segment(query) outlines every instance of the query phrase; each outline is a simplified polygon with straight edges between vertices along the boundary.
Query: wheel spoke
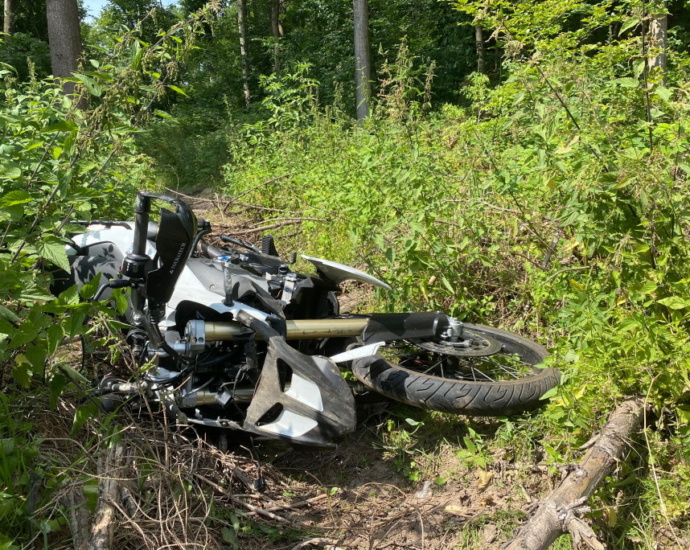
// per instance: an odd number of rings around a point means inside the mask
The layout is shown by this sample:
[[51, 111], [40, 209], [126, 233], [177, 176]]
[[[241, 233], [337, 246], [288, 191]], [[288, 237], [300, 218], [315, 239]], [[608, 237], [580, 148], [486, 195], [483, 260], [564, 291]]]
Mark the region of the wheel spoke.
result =
[[506, 351], [500, 343], [479, 334], [470, 334], [468, 339], [459, 344], [412, 341], [414, 342], [398, 341], [385, 346], [381, 351], [387, 359], [407, 369], [423, 374], [437, 376], [443, 378], [481, 382], [493, 382], [519, 379], [533, 374], [532, 365], [522, 360], [518, 354]]

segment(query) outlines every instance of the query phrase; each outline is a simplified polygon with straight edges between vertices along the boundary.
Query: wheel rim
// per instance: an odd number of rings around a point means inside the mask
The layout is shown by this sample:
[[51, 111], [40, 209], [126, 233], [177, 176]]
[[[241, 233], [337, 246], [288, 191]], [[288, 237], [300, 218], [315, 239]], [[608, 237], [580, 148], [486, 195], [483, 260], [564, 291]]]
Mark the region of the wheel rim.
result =
[[488, 335], [466, 329], [463, 333], [463, 341], [458, 343], [419, 340], [411, 341], [402, 340], [391, 342], [378, 351], [386, 360], [403, 368], [423, 374], [447, 379], [464, 380], [476, 382], [493, 382], [515, 380], [534, 375], [536, 370], [533, 364], [522, 357], [520, 353], [508, 351], [502, 342]]

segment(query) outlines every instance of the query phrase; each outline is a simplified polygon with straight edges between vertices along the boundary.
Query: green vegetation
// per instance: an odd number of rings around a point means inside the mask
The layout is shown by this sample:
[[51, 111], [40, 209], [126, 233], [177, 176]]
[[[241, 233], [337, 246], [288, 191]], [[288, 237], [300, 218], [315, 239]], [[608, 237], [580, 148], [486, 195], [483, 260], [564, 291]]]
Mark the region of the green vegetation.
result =
[[[61, 343], [93, 330], [86, 318], [105, 315], [69, 288], [56, 297], [49, 290], [67, 264], [64, 242], [77, 220], [127, 216], [135, 189], [148, 187], [214, 191], [252, 206], [253, 220], [276, 226], [278, 250], [294, 249], [363, 267], [390, 283], [397, 291], [375, 295], [380, 309], [444, 310], [458, 317], [519, 331], [548, 345], [565, 379], [544, 409], [531, 417], [485, 424], [471, 421], [461, 436], [443, 415], [421, 415], [405, 422], [389, 421], [381, 431], [382, 444], [407, 480], [447, 482], [434, 467], [434, 453], [449, 444], [461, 466], [485, 470], [496, 460], [545, 462], [552, 467], [577, 460], [576, 452], [623, 396], [643, 395], [654, 411], [656, 430], [648, 430], [636, 458], [596, 494], [595, 531], [614, 548], [651, 548], [658, 529], [690, 530], [690, 300], [690, 160], [690, 108], [686, 18], [675, 4], [563, 2], [455, 2], [421, 2], [420, 14], [395, 17], [410, 2], [371, 3], [378, 71], [374, 112], [362, 125], [353, 120], [352, 58], [344, 4], [326, 9], [308, 1], [284, 15], [289, 32], [276, 49], [268, 36], [257, 42], [253, 55], [255, 100], [250, 109], [243, 108], [234, 8], [194, 15], [182, 7], [117, 36], [114, 29], [132, 15], [123, 8], [110, 10], [90, 28], [87, 63], [75, 77], [90, 106], [82, 112], [45, 76], [46, 52], [39, 38], [14, 34], [0, 52], [0, 378], [5, 393], [0, 401], [0, 548], [21, 547], [41, 528], [45, 538], [59, 527], [52, 516], [34, 517], [39, 503], [31, 501], [35, 471], [49, 477], [30, 418], [17, 419], [10, 407], [28, 391], [45, 395], [52, 405], [70, 383], [53, 356]], [[647, 32], [652, 15], [671, 11], [667, 68], [650, 67], [648, 60], [660, 53]], [[495, 66], [487, 74], [473, 73], [471, 27], [458, 31], [457, 22], [484, 27]], [[236, 547], [240, 521], [232, 514], [224, 525], [226, 542]], [[272, 72], [277, 50], [281, 71]], [[325, 28], [326, 40], [311, 30]]]

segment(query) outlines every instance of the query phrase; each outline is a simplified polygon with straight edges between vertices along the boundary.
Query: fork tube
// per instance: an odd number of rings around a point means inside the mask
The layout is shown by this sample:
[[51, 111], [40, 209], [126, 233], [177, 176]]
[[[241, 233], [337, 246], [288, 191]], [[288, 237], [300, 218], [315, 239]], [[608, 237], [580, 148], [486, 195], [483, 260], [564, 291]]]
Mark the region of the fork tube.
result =
[[149, 215], [151, 207], [151, 198], [139, 193], [136, 200], [135, 207], [135, 221], [132, 253], [136, 255], [146, 255], [146, 238], [148, 229]]
[[[285, 339], [290, 340], [337, 337], [352, 337], [360, 335], [369, 322], [369, 318], [353, 318], [349, 319], [322, 319], [288, 320], [286, 324], [287, 334]], [[232, 322], [205, 322], [205, 337], [207, 341], [224, 341], [240, 339], [247, 334], [247, 330], [240, 323]]]

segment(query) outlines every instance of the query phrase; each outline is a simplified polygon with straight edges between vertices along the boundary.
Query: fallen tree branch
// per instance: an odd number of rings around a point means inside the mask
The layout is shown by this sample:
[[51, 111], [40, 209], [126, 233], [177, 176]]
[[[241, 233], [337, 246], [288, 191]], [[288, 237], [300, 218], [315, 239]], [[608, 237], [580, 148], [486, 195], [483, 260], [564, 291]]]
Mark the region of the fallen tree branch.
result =
[[622, 403], [612, 414], [593, 445], [589, 449], [579, 464], [548, 497], [539, 504], [534, 515], [520, 530], [512, 541], [505, 546], [505, 550], [546, 550], [558, 537], [566, 532], [572, 533], [574, 543], [584, 545], [595, 550], [600, 550], [604, 548], [591, 529], [580, 517], [590, 511], [584, 504], [597, 486], [611, 471], [628, 446], [631, 435], [640, 429], [644, 415], [644, 405], [641, 399], [631, 399]]
[[73, 545], [75, 550], [87, 550], [88, 539], [90, 527], [89, 521], [90, 517], [83, 492], [83, 488], [81, 484], [77, 484], [68, 488], [64, 495], [60, 499], [61, 504], [65, 507], [68, 517], [68, 522], [72, 536]]
[[320, 218], [286, 218], [282, 222], [256, 228], [239, 231], [233, 231], [232, 234], [236, 236], [237, 235], [241, 235], [262, 232], [270, 229], [274, 229], [290, 225], [293, 225], [301, 223], [304, 221], [315, 221], [324, 222], [328, 220]]
[[103, 459], [103, 464], [101, 468], [99, 486], [99, 499], [92, 524], [89, 542], [89, 550], [107, 550], [111, 548], [113, 530], [117, 503], [119, 495], [119, 479], [123, 464], [124, 444], [120, 442], [111, 447]]
[[[260, 188], [271, 184], [282, 179], [290, 177], [291, 175], [289, 172], [288, 174], [284, 174], [268, 180], [261, 183], [253, 187], [234, 197], [234, 199], [240, 198]], [[230, 202], [226, 206], [223, 212], [225, 215], [227, 209], [234, 203]]]
[[252, 209], [266, 211], [274, 212], [278, 212], [282, 213], [288, 211], [285, 209], [273, 208], [257, 205], [247, 203], [235, 200], [231, 200], [229, 204], [225, 207], [224, 211], [227, 215], [240, 214], [242, 211], [227, 211], [228, 206], [237, 206], [241, 207], [245, 209]]

